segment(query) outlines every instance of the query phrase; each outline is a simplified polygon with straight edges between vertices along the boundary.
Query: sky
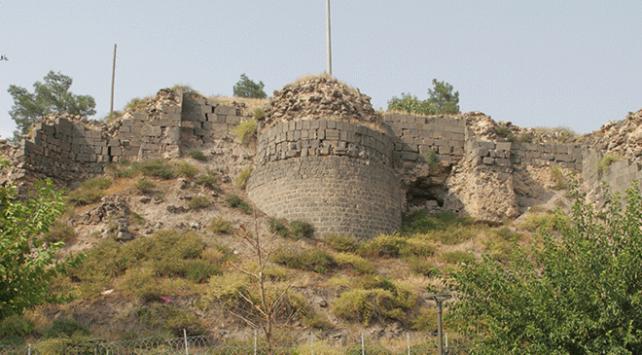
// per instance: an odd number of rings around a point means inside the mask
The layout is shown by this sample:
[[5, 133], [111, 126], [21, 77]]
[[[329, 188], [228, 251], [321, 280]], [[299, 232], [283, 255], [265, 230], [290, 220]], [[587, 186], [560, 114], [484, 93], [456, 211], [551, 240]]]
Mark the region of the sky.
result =
[[[406, 91], [424, 99], [433, 78], [448, 81], [459, 91], [461, 111], [481, 111], [497, 119], [528, 127], [569, 127], [582, 134], [597, 129], [608, 120], [624, 118], [628, 112], [642, 109], [642, 0], [537, 0], [456, 0], [444, 1], [422, 0], [332, 0], [333, 26], [333, 75], [372, 97], [374, 108], [385, 108], [389, 99]], [[13, 101], [6, 91], [10, 83], [29, 88], [51, 69], [73, 77], [73, 93], [93, 95], [97, 103], [97, 119], [108, 114], [113, 43], [118, 43], [115, 108], [120, 110], [131, 98], [152, 95], [163, 87], [186, 84], [206, 95], [231, 95], [233, 86], [242, 72], [265, 83], [268, 94], [303, 75], [323, 72], [325, 68], [325, 0], [284, 0], [274, 1], [224, 0], [184, 1], [146, 0], [0, 0], [0, 51], [9, 61], [0, 61], [0, 136], [8, 138], [15, 127], [9, 113]]]

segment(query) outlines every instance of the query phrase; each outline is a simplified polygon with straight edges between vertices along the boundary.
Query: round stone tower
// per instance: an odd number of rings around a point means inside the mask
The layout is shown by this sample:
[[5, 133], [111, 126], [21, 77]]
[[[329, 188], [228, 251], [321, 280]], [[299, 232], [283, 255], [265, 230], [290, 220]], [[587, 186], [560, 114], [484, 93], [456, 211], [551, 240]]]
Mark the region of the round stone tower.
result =
[[370, 98], [330, 77], [321, 76], [300, 80], [276, 92], [264, 120], [260, 125], [254, 171], [247, 184], [249, 196], [259, 209], [273, 217], [305, 221], [313, 224], [319, 235], [341, 233], [364, 237], [395, 231], [400, 226], [402, 197], [400, 181], [393, 168], [393, 139], [370, 104]]

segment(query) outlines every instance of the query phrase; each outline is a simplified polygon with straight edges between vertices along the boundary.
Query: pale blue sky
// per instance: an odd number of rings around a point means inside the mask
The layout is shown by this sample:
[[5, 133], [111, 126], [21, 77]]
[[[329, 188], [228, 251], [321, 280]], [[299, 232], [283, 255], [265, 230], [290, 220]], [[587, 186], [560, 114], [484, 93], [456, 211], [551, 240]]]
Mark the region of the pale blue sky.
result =
[[[334, 71], [336, 76], [370, 95], [376, 108], [384, 107], [390, 97], [406, 91], [424, 97], [433, 77], [449, 81], [460, 91], [462, 111], [483, 111], [498, 120], [509, 120], [524, 126], [567, 126], [581, 132], [597, 129], [606, 120], [623, 118], [627, 112], [642, 109], [642, 0], [547, 0], [529, 1], [333, 0]], [[73, 92], [95, 96], [99, 118], [108, 112], [112, 45], [115, 41], [119, 46], [116, 98], [116, 107], [121, 108], [133, 97], [154, 94], [158, 89], [178, 83], [187, 84], [205, 94], [231, 95], [233, 85], [242, 72], [264, 81], [269, 92], [305, 74], [322, 72], [324, 68], [324, 0], [245, 1], [241, 0], [178, 1], [124, 0], [103, 1], [81, 0], [0, 0], [0, 54], [5, 54], [10, 60], [0, 62], [0, 136], [9, 137], [14, 126], [8, 114], [12, 101], [6, 91], [9, 83], [29, 87], [52, 68], [74, 78]]]

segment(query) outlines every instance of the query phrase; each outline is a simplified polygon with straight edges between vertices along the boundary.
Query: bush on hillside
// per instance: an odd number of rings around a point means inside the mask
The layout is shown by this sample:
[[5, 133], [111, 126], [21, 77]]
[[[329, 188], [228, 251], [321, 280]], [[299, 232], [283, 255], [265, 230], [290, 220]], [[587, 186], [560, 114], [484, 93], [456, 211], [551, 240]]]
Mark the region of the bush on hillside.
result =
[[291, 268], [309, 271], [312, 271], [323, 274], [331, 271], [338, 265], [332, 256], [325, 252], [317, 249], [309, 249], [303, 250], [291, 248], [283, 248], [276, 251], [272, 256], [272, 261], [278, 264]]

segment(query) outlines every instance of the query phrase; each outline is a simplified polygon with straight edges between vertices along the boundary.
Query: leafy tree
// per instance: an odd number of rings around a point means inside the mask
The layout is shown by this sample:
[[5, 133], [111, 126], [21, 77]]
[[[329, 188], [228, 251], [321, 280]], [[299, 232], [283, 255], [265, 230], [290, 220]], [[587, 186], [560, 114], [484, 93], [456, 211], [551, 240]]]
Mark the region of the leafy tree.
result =
[[27, 133], [32, 124], [45, 115], [51, 113], [64, 112], [86, 116], [95, 114], [95, 101], [91, 96], [83, 95], [75, 95], [69, 91], [72, 84], [72, 79], [59, 72], [50, 71], [44, 78], [42, 82], [38, 81], [33, 85], [35, 91], [31, 94], [27, 89], [14, 85], [10, 85], [8, 91], [13, 99], [14, 103], [10, 111], [10, 116], [16, 122], [17, 128], [13, 135], [16, 139], [21, 135]]
[[14, 187], [0, 187], [0, 319], [10, 315], [20, 313], [26, 308], [50, 300], [49, 289], [50, 281], [71, 261], [58, 259], [55, 254], [62, 246], [63, 242], [47, 243], [41, 238], [62, 212], [64, 207], [62, 195], [54, 189], [50, 181], [36, 184], [33, 196], [23, 200], [18, 198]]
[[246, 74], [242, 74], [239, 81], [234, 85], [233, 90], [234, 96], [240, 97], [253, 98], [266, 98], [267, 96], [264, 90], [264, 84], [261, 80], [257, 83], [249, 78]]
[[459, 92], [455, 91], [452, 85], [444, 81], [440, 81], [433, 79], [432, 83], [434, 88], [428, 90], [428, 98], [426, 101], [427, 105], [433, 109], [435, 113], [460, 113], [459, 102]]
[[416, 96], [406, 93], [402, 93], [400, 98], [394, 96], [388, 103], [388, 109], [427, 115], [433, 114], [456, 113], [460, 113], [459, 102], [459, 93], [455, 91], [452, 85], [444, 81], [439, 81], [433, 78], [433, 88], [428, 90], [428, 98], [425, 100], [419, 100]]
[[577, 194], [569, 221], [560, 225], [556, 235], [544, 232], [536, 237], [529, 252], [520, 249], [504, 264], [486, 257], [480, 264], [467, 266], [454, 276], [460, 300], [454, 307], [453, 316], [458, 323], [460, 332], [472, 335], [473, 353], [488, 354], [504, 353], [531, 354], [642, 354], [642, 208], [640, 190], [632, 187], [627, 193], [627, 202], [624, 208], [619, 198], [610, 199], [603, 212], [596, 212]]

